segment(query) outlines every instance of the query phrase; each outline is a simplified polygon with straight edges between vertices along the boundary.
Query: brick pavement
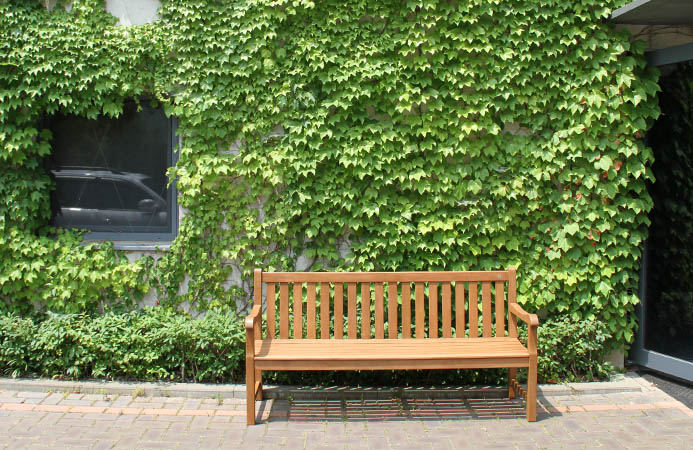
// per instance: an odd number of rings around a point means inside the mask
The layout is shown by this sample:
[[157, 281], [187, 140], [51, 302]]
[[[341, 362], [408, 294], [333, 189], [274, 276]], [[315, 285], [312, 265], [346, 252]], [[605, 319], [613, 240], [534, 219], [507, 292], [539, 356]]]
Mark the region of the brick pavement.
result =
[[309, 396], [258, 402], [259, 426], [245, 427], [245, 404], [243, 400], [214, 398], [202, 399], [121, 395], [0, 391], [0, 449], [30, 449], [193, 448], [253, 448], [316, 449], [349, 448], [400, 449], [571, 448], [628, 448], [679, 449], [690, 448], [693, 441], [693, 411], [652, 386], [643, 382], [643, 391], [592, 395], [565, 395], [540, 398], [538, 423], [526, 423], [523, 401], [494, 398], [428, 398], [419, 396], [388, 398], [342, 398], [336, 393], [325, 394], [322, 399], [314, 390]]

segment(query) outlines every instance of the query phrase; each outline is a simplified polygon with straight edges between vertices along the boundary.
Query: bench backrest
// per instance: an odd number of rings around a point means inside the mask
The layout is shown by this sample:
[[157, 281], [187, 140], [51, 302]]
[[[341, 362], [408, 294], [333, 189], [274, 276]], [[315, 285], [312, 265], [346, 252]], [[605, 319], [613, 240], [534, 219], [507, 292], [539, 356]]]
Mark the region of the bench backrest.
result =
[[366, 272], [362, 273], [284, 272], [263, 272], [257, 268], [254, 280], [254, 304], [262, 304], [266, 316], [263, 334], [264, 339], [366, 339], [427, 338], [517, 336], [517, 324], [512, 316], [508, 317], [506, 303], [516, 303], [516, 273], [514, 268], [504, 271], [449, 272]]

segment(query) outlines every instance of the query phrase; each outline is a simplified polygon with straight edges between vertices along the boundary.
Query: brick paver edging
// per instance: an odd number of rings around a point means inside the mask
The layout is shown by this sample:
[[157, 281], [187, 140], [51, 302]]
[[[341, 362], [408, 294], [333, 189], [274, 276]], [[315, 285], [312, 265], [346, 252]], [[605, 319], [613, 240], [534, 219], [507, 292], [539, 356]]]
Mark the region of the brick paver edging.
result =
[[[221, 417], [244, 416], [246, 411], [236, 410], [204, 409], [143, 408], [139, 407], [127, 407], [123, 408], [117, 407], [87, 406], [55, 405], [49, 405], [18, 403], [0, 403], [0, 411], [28, 411], [64, 413], [97, 414], [169, 416], [214, 416]], [[637, 404], [607, 404], [593, 405], [549, 406], [543, 408], [549, 413], [576, 413], [598, 411], [614, 411], [618, 410], [639, 411], [657, 409], [677, 409], [692, 417], [693, 412], [679, 401], [671, 401], [667, 402], [661, 402]]]
[[693, 418], [693, 411], [680, 402], [676, 401], [671, 401], [669, 402], [662, 402], [635, 404], [607, 404], [585, 405], [579, 405], [551, 407], [546, 408], [548, 412], [571, 413], [602, 411], [613, 411], [617, 410], [640, 411], [658, 409], [677, 409], [689, 416]]
[[[169, 383], [165, 382], [153, 383], [98, 381], [74, 381], [39, 379], [22, 379], [0, 378], [0, 391], [41, 392], [74, 392], [87, 394], [130, 395], [137, 393], [147, 396], [166, 397], [244, 399], [246, 394], [245, 384]], [[418, 388], [394, 388], [390, 387], [370, 388], [321, 387], [317, 388], [296, 386], [264, 386], [265, 398], [276, 399], [323, 397], [326, 393], [339, 393], [342, 397], [361, 398], [390, 398], [394, 396], [412, 398], [416, 397], [429, 398], [457, 398], [461, 396], [476, 397], [501, 398], [507, 395], [507, 388], [496, 386], [469, 386], [426, 389]], [[636, 392], [640, 392], [650, 384], [633, 372], [609, 382], [571, 383], [556, 385], [538, 385], [538, 397]]]
[[72, 413], [93, 414], [141, 415], [139, 414], [150, 415], [183, 416], [245, 416], [245, 411], [224, 410], [210, 409], [183, 409], [161, 408], [144, 408], [128, 407], [124, 408], [114, 407], [81, 406], [61, 405], [40, 405], [20, 403], [0, 403], [0, 410], [11, 411], [27, 411], [50, 412]]

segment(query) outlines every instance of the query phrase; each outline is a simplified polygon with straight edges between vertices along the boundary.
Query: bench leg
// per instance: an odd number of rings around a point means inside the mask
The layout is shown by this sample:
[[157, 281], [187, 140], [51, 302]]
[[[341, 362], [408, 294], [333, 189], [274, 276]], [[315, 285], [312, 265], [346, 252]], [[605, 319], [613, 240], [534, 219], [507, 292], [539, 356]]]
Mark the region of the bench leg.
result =
[[255, 400], [258, 401], [262, 401], [263, 399], [262, 373], [262, 371], [260, 370], [256, 370], [255, 373]]
[[527, 420], [530, 422], [536, 422], [537, 391], [537, 356], [530, 356], [528, 371], [527, 390], [527, 396], [526, 400], [527, 404]]
[[254, 360], [251, 356], [250, 358], [246, 357], [246, 374], [247, 404], [247, 425], [255, 425], [255, 376], [256, 372], [254, 366]]
[[516, 379], [517, 375], [517, 368], [510, 368], [508, 371], [508, 395], [509, 399], [514, 399], [516, 395], [515, 388]]

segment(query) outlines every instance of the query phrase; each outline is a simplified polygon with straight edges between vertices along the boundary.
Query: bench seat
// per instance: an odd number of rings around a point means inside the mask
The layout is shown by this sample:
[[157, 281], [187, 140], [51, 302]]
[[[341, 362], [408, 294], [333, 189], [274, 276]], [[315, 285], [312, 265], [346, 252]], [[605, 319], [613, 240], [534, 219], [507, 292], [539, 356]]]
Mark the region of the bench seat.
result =
[[521, 344], [517, 338], [501, 337], [468, 339], [441, 338], [433, 342], [422, 339], [406, 339], [334, 340], [308, 339], [292, 340], [272, 339], [255, 341], [255, 364], [257, 369], [266, 370], [344, 370], [353, 369], [374, 370], [403, 369], [503, 368], [512, 367], [528, 367], [530, 354], [526, 347]]

